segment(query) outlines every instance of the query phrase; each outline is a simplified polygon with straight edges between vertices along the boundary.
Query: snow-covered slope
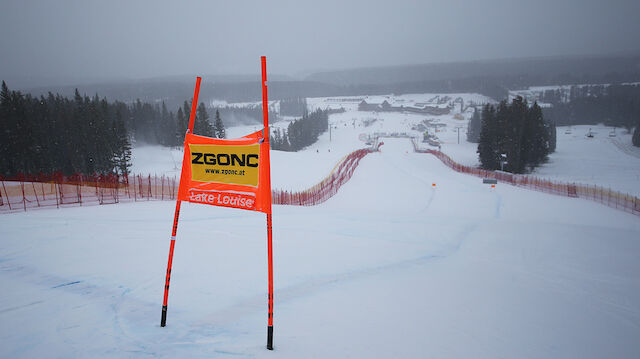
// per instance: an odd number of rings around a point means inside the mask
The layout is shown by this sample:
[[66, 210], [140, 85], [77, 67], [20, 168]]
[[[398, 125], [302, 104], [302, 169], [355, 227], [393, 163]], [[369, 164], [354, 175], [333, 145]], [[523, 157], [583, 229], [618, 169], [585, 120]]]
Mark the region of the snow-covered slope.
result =
[[[556, 152], [550, 155], [549, 162], [536, 169], [534, 175], [559, 181], [584, 183], [603, 187], [640, 197], [640, 148], [631, 145], [631, 135], [625, 130], [602, 126], [585, 126], [557, 127], [557, 147]], [[594, 135], [593, 139], [586, 136], [589, 131]]]
[[[366, 156], [351, 179], [334, 198], [316, 207], [274, 206], [275, 288], [275, 352], [266, 351], [266, 242], [264, 214], [185, 203], [182, 208], [172, 275], [167, 328], [159, 325], [173, 202], [147, 202], [0, 215], [0, 319], [0, 357], [176, 358], [180, 357], [383, 358], [606, 357], [640, 357], [640, 261], [640, 222], [637, 217], [584, 200], [559, 197], [504, 185], [491, 189], [479, 179], [452, 172], [433, 156], [413, 153], [408, 139], [384, 139], [383, 151]], [[297, 155], [311, 163], [329, 161], [328, 154], [348, 150], [353, 141], [331, 139]], [[312, 166], [287, 155], [280, 157], [279, 171], [304, 176]], [[332, 135], [356, 134], [359, 130], [343, 126]]]
[[[330, 115], [331, 133], [322, 134], [317, 143], [300, 153], [272, 152], [273, 187], [287, 190], [300, 190], [312, 186], [325, 176], [344, 155], [366, 145], [362, 139], [377, 133], [403, 133], [421, 140], [425, 129], [437, 137], [442, 151], [459, 163], [469, 166], [478, 166], [477, 144], [466, 141], [467, 124], [472, 114], [472, 107], [461, 113], [459, 103], [454, 101], [459, 98], [466, 104], [480, 104], [491, 100], [476, 94], [415, 94], [398, 96], [374, 96], [323, 98], [308, 98], [309, 108], [346, 108], [346, 112]], [[549, 156], [549, 162], [536, 169], [531, 175], [551, 180], [594, 185], [640, 197], [640, 149], [631, 145], [631, 135], [624, 130], [599, 125], [589, 126], [557, 127], [557, 151]], [[181, 150], [170, 151], [160, 146], [134, 148], [133, 173], [176, 175], [179, 171], [182, 155]], [[356, 110], [360, 99], [388, 100], [394, 103], [437, 102], [447, 98], [452, 107], [452, 113], [446, 115], [436, 116], [412, 113], [392, 112], [366, 112]], [[239, 137], [258, 130], [260, 125], [231, 127], [227, 130], [229, 138]], [[272, 124], [276, 128], [287, 129], [290, 119]], [[594, 138], [585, 137], [590, 128]], [[421, 147], [434, 148], [422, 142]], [[609, 136], [613, 130], [616, 137]]]

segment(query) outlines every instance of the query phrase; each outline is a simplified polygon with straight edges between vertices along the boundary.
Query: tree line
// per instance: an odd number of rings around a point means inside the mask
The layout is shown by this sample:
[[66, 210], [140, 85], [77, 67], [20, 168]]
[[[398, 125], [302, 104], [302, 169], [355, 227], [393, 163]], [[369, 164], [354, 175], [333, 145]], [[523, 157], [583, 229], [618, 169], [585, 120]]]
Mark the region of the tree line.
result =
[[328, 130], [328, 119], [329, 115], [327, 111], [319, 109], [311, 113], [303, 115], [300, 119], [290, 122], [286, 131], [281, 131], [277, 128], [272, 131], [273, 133], [270, 137], [270, 142], [272, 150], [293, 151], [298, 151], [316, 142], [320, 134]]
[[560, 125], [575, 125], [586, 124], [590, 125], [603, 124], [607, 126], [624, 127], [630, 132], [635, 128], [632, 138], [633, 145], [640, 147], [640, 86], [636, 84], [628, 85], [621, 85], [616, 84], [608, 86], [600, 85], [572, 86], [568, 94], [563, 93], [559, 90], [546, 90], [540, 98], [545, 102], [552, 103], [552, 107], [543, 109], [544, 116]]
[[522, 97], [518, 96], [509, 103], [504, 99], [496, 106], [488, 104], [483, 107], [480, 117], [481, 121], [478, 146], [477, 150], [482, 168], [489, 170], [503, 170], [514, 173], [523, 173], [534, 168], [544, 162], [549, 154], [555, 150], [555, 124], [545, 123], [541, 109], [536, 102], [530, 106]]
[[279, 101], [280, 106], [280, 110], [279, 112], [281, 116], [303, 116], [307, 111], [307, 103], [306, 98], [301, 98], [297, 98], [283, 99]]
[[[229, 106], [225, 106], [215, 107], [226, 124], [247, 125], [251, 125], [262, 124], [263, 114], [262, 105], [252, 105], [243, 107]], [[269, 117], [270, 123], [277, 122], [278, 118], [278, 114], [271, 108], [269, 108]]]
[[[105, 98], [81, 96], [77, 90], [71, 99], [50, 92], [47, 96], [36, 97], [16, 91], [10, 91], [3, 80], [0, 96], [0, 175], [10, 177], [20, 173], [31, 174], [60, 172], [64, 174], [82, 173], [86, 174], [99, 173], [104, 174], [108, 173], [127, 174], [131, 165], [131, 147], [133, 143], [144, 143], [177, 146], [183, 143], [190, 112], [190, 104], [185, 101], [175, 114], [167, 110], [166, 105], [152, 105], [139, 100], [130, 105], [118, 101], [108, 102]], [[225, 138], [224, 125], [217, 111], [212, 126], [205, 106], [201, 103], [197, 109], [194, 133], [212, 137]]]
[[[204, 136], [218, 138], [226, 138], [226, 130], [220, 115], [220, 111], [216, 110], [213, 125], [209, 120], [209, 115], [203, 102], [197, 106], [195, 118], [193, 133]], [[181, 146], [184, 140], [184, 135], [187, 129], [191, 110], [191, 102], [184, 101], [182, 107], [178, 108], [175, 121], [173, 119], [173, 113], [169, 113], [168, 117], [170, 125], [175, 124], [175, 136], [169, 141], [160, 144], [168, 146]], [[169, 132], [173, 126], [170, 127]]]
[[608, 126], [623, 127], [630, 131], [633, 127], [637, 127], [640, 120], [640, 85], [612, 85], [608, 86], [595, 85], [591, 86], [572, 86], [567, 99], [558, 91], [547, 90], [542, 96], [543, 101], [554, 105], [543, 110], [545, 116], [559, 125], [595, 125], [601, 123]]
[[79, 173], [127, 173], [130, 166], [131, 147], [121, 103], [109, 104], [105, 99], [82, 97], [77, 92], [73, 100], [49, 93], [47, 97], [42, 96], [38, 98], [23, 94], [18, 91], [10, 91], [3, 81], [0, 93], [0, 168], [0, 174], [4, 176], [14, 176], [20, 173], [31, 174], [61, 172], [65, 174]]

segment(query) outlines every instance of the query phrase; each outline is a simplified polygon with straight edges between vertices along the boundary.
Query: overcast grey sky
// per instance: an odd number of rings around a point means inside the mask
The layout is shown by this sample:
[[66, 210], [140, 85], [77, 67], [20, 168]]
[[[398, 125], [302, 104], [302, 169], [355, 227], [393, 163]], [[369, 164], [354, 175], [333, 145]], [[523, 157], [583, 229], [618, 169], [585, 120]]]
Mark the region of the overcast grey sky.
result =
[[293, 75], [313, 70], [485, 59], [572, 54], [594, 54], [640, 50], [640, 20], [640, 1], [547, 0], [529, 1], [499, 0], [440, 0], [418, 1], [394, 0], [379, 1], [371, 0], [260, 1], [134, 1], [60, 1], [0, 0], [0, 76], [109, 77], [141, 78], [166, 75], [197, 74], [258, 73], [259, 55], [267, 55], [270, 72]]

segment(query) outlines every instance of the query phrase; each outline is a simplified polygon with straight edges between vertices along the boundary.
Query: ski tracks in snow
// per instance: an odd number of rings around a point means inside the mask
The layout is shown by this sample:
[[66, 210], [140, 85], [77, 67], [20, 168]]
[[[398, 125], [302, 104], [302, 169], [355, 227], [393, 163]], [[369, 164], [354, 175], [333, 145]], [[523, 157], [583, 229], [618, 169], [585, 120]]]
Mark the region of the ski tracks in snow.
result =
[[[378, 266], [364, 268], [321, 276], [313, 277], [304, 281], [281, 288], [276, 289], [277, 304], [285, 304], [301, 298], [311, 296], [329, 287], [343, 285], [348, 285], [348, 283], [377, 276], [426, 266], [447, 258], [459, 252], [467, 238], [482, 225], [478, 222], [473, 222], [462, 226], [459, 232], [454, 237], [453, 243], [442, 253], [424, 253], [420, 256]], [[210, 327], [214, 322], [218, 326], [225, 326], [237, 321], [241, 317], [253, 312], [257, 309], [262, 311], [265, 300], [265, 295], [256, 295], [238, 301], [233, 305], [218, 311], [211, 313], [198, 323], [193, 323], [198, 327]], [[195, 331], [200, 332], [201, 328]]]
[[[433, 182], [428, 181], [428, 179], [424, 177], [417, 175], [414, 172], [406, 170], [404, 166], [400, 166], [397, 162], [383, 156], [382, 158], [386, 164], [392, 167], [396, 170], [401, 172], [404, 176], [414, 178], [420, 185], [416, 187], [423, 188], [430, 188], [426, 190], [429, 194], [429, 197], [426, 201], [425, 205], [418, 212], [426, 212], [430, 207], [436, 195], [436, 189], [432, 185]], [[415, 165], [407, 163], [408, 166], [414, 169], [416, 169]], [[403, 162], [407, 162], [406, 158]]]
[[[67, 331], [83, 329], [75, 325], [71, 325], [67, 322], [73, 322], [76, 314], [80, 316], [86, 315], [87, 310], [93, 309], [102, 315], [106, 315], [111, 318], [111, 324], [105, 323], [108, 328], [109, 324], [114, 330], [108, 340], [118, 342], [118, 352], [145, 353], [151, 355], [155, 354], [154, 350], [139, 337], [132, 334], [122, 317], [123, 308], [129, 313], [143, 313], [143, 317], [149, 315], [150, 308], [159, 308], [156, 303], [148, 303], [130, 295], [131, 289], [120, 286], [116, 288], [92, 284], [91, 279], [73, 280], [42, 272], [37, 268], [12, 261], [2, 261], [0, 268], [0, 276], [6, 276], [25, 285], [39, 287], [47, 293], [46, 297], [37, 298], [33, 297], [29, 303], [0, 309], [0, 316], [19, 310], [32, 310], [33, 307], [43, 305], [49, 307], [56, 308], [56, 316], [48, 319], [54, 322], [54, 327], [60, 342], [67, 342]], [[84, 348], [77, 348], [69, 347], [67, 354], [74, 356], [83, 353]], [[107, 314], [110, 307], [112, 314]]]
[[502, 198], [501, 194], [496, 191], [494, 191], [496, 203], [495, 206], [495, 213], [494, 215], [495, 219], [500, 219], [501, 215], [502, 199]]
[[630, 144], [626, 144], [621, 142], [620, 139], [616, 138], [610, 138], [611, 143], [618, 149], [622, 152], [628, 155], [638, 158], [640, 158], [640, 148], [637, 148]]

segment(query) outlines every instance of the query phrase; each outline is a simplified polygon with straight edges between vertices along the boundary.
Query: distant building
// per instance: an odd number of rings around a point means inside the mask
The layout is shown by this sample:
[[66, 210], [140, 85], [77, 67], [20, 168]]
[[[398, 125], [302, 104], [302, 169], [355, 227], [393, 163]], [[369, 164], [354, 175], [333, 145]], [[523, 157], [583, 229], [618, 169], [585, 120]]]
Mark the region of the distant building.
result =
[[363, 100], [359, 103], [358, 108], [359, 111], [389, 111], [391, 107], [387, 100], [382, 101], [378, 100], [371, 99], [367, 100]]
[[359, 103], [358, 108], [359, 111], [394, 112], [408, 112], [432, 115], [440, 115], [449, 114], [451, 110], [451, 106], [447, 105], [429, 105], [425, 103], [417, 103], [410, 105], [406, 105], [394, 106], [386, 100], [381, 101], [369, 99], [367, 100], [363, 100]]

